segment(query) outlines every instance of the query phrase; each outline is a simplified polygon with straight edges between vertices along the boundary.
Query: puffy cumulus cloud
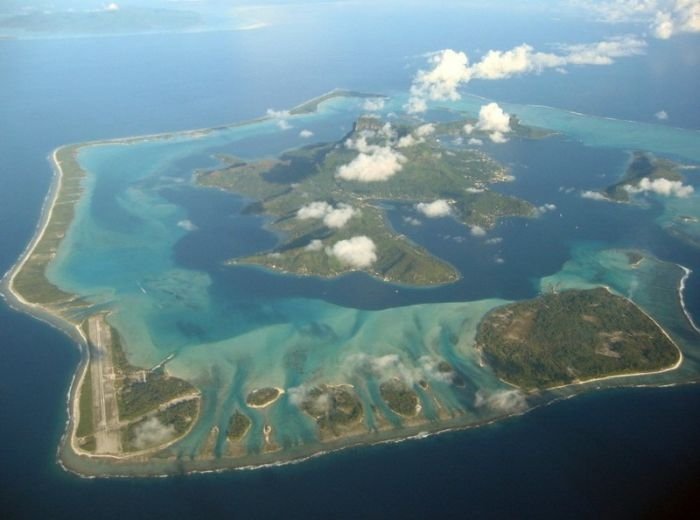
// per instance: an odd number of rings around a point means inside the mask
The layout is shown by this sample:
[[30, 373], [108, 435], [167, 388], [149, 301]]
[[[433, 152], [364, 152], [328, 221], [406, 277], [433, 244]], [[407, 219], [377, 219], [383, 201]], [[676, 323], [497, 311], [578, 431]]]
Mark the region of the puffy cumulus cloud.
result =
[[469, 59], [465, 53], [449, 49], [445, 49], [429, 55], [428, 62], [433, 68], [429, 70], [420, 70], [416, 75], [412, 89], [412, 94], [432, 100], [458, 100], [460, 96], [457, 90], [460, 85], [469, 81], [472, 76], [472, 71], [469, 65]]
[[626, 190], [631, 193], [654, 193], [663, 196], [684, 198], [689, 196], [695, 191], [692, 186], [683, 184], [679, 181], [672, 181], [664, 178], [650, 179], [645, 177], [641, 179], [637, 186], [625, 186]]
[[110, 3], [105, 6], [105, 10], [108, 11], [112, 11], [112, 12], [120, 10], [120, 6], [116, 3]]
[[330, 228], [337, 229], [344, 227], [347, 222], [354, 216], [357, 214], [357, 210], [347, 204], [339, 203], [337, 208], [333, 209], [326, 214], [323, 219], [323, 224]]
[[661, 111], [655, 113], [654, 116], [657, 120], [664, 121], [668, 120], [669, 117], [667, 112], [665, 110], [661, 110]]
[[510, 124], [510, 115], [505, 112], [497, 103], [493, 102], [481, 107], [479, 113], [479, 117], [475, 127], [480, 130], [489, 133], [489, 138], [495, 143], [504, 143], [508, 139], [503, 135], [511, 131]]
[[366, 145], [367, 151], [363, 151], [354, 159], [349, 164], [340, 166], [337, 171], [336, 176], [341, 179], [350, 181], [369, 182], [377, 182], [386, 181], [401, 170], [406, 160], [405, 156], [389, 147]]
[[332, 210], [332, 206], [324, 201], [319, 201], [315, 202], [312, 202], [300, 208], [297, 212], [297, 219], [320, 219], [324, 217], [328, 212]]
[[540, 214], [545, 214], [545, 213], [554, 211], [558, 208], [555, 204], [549, 203], [545, 203], [537, 208], [537, 212]]
[[655, 13], [651, 28], [656, 37], [662, 39], [667, 39], [679, 33], [693, 33], [700, 32], [700, 0], [677, 0], [673, 1], [659, 1], [660, 7]]
[[406, 223], [413, 226], [419, 226], [423, 224], [420, 220], [413, 217], [404, 217], [403, 219], [405, 223]]
[[194, 231], [198, 229], [198, 228], [191, 220], [185, 219], [186, 220], [182, 220], [177, 223], [178, 227], [179, 227], [187, 231]]
[[435, 130], [435, 125], [431, 123], [427, 123], [420, 126], [415, 129], [414, 134], [419, 138], [424, 138], [434, 134]]
[[418, 127], [410, 134], [401, 137], [396, 143], [396, 147], [403, 148], [413, 146], [425, 142], [426, 138], [435, 132], [435, 124], [424, 124]]
[[528, 407], [526, 399], [523, 393], [517, 390], [504, 390], [491, 393], [487, 393], [480, 389], [476, 394], [474, 403], [477, 408], [487, 407], [497, 411], [509, 413], [517, 413], [525, 411]]
[[324, 201], [316, 201], [308, 204], [300, 208], [297, 212], [297, 218], [302, 220], [309, 219], [322, 219], [325, 226], [336, 229], [342, 228], [358, 212], [351, 206], [340, 202], [335, 208], [331, 205]]
[[474, 64], [472, 77], [480, 79], [494, 80], [503, 79], [518, 75], [535, 72], [541, 72], [544, 68], [553, 67], [561, 67], [567, 63], [563, 57], [547, 53], [535, 52], [533, 47], [527, 44], [522, 44], [506, 51], [491, 50], [486, 53], [479, 63]]
[[482, 106], [479, 110], [479, 120], [476, 125], [478, 129], [487, 132], [499, 132], [506, 133], [510, 132], [510, 116], [496, 103], [490, 103], [487, 105]]
[[283, 110], [277, 111], [279, 110], [269, 109], [266, 112], [267, 117], [276, 120], [277, 126], [282, 130], [287, 130], [292, 128], [292, 127], [287, 120], [290, 116], [289, 111]]
[[433, 356], [425, 355], [419, 358], [415, 364], [406, 364], [398, 354], [387, 354], [379, 356], [372, 356], [362, 353], [349, 355], [343, 362], [343, 366], [352, 373], [360, 372], [366, 375], [370, 375], [382, 381], [398, 378], [408, 385], [412, 386], [422, 381], [437, 381], [450, 384], [454, 381], [455, 374], [453, 370], [441, 370], [440, 364], [442, 360]]
[[397, 141], [396, 146], [398, 148], [404, 148], [413, 146], [423, 141], [415, 138], [411, 133], [407, 135], [403, 136]]
[[595, 43], [571, 45], [561, 47], [567, 52], [565, 59], [567, 64], [584, 65], [609, 65], [613, 63], [616, 58], [633, 56], [643, 54], [647, 45], [645, 41], [637, 37], [631, 36], [621, 36]]
[[302, 138], [306, 139], [310, 138], [314, 136], [314, 132], [311, 131], [307, 129], [304, 129], [300, 131], [299, 136]]
[[342, 263], [354, 268], [365, 268], [370, 266], [377, 260], [376, 247], [375, 243], [367, 236], [361, 235], [337, 242], [332, 247], [327, 249], [327, 254], [336, 258]]
[[451, 214], [451, 207], [447, 200], [442, 199], [438, 199], [434, 201], [429, 203], [419, 203], [416, 205], [416, 209], [427, 217], [432, 218], [444, 217]]
[[385, 100], [382, 98], [368, 98], [363, 102], [362, 106], [363, 110], [372, 112], [382, 110], [385, 105]]
[[134, 439], [133, 444], [138, 449], [144, 449], [162, 444], [172, 439], [176, 436], [175, 428], [171, 425], [164, 425], [155, 417], [151, 417], [142, 423], [134, 427]]
[[310, 251], [319, 251], [323, 249], [323, 245], [322, 241], [318, 239], [314, 239], [305, 246], [305, 250]]
[[681, 33], [687, 33], [700, 32], [700, 0], [608, 0], [602, 1], [582, 0], [575, 2], [592, 12], [605, 21], [614, 23], [625, 22], [638, 22], [647, 24], [654, 37], [661, 39], [667, 39]]
[[483, 144], [483, 140], [476, 138], [470, 138], [467, 144], [471, 146], [482, 146]]
[[300, 385], [300, 386], [288, 388], [286, 392], [289, 402], [297, 407], [301, 407], [306, 400], [308, 395], [309, 389], [306, 385]]
[[601, 201], [605, 201], [609, 200], [605, 195], [596, 191], [586, 190], [579, 193], [582, 198]]
[[502, 132], [493, 132], [489, 134], [489, 136], [490, 140], [495, 143], [500, 144], [507, 142], [508, 140], [504, 135]]
[[477, 225], [474, 225], [470, 226], [470, 233], [472, 236], [479, 237], [485, 236], [487, 234], [486, 230], [482, 227]]
[[641, 54], [646, 46], [644, 40], [630, 36], [623, 36], [592, 43], [571, 45], [560, 45], [558, 53], [536, 51], [532, 46], [524, 43], [508, 50], [490, 50], [478, 61], [470, 65], [469, 57], [463, 52], [447, 49], [430, 54], [428, 60], [430, 70], [419, 70], [415, 76], [411, 87], [409, 100], [404, 109], [410, 113], [419, 113], [427, 111], [427, 101], [454, 100], [460, 99], [459, 89], [473, 79], [492, 80], [499, 80], [525, 74], [540, 73], [546, 69], [554, 69], [564, 73], [566, 65], [610, 65], [617, 58]]

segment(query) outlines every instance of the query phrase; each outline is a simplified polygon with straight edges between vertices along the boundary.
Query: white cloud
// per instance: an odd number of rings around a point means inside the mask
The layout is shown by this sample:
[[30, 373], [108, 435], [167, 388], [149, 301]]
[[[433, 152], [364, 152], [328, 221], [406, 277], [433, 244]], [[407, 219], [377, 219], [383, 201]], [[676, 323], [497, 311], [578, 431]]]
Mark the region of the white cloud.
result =
[[481, 60], [472, 67], [472, 77], [480, 79], [495, 80], [507, 78], [517, 75], [535, 72], [539, 72], [548, 67], [561, 67], [567, 63], [563, 57], [552, 54], [536, 52], [530, 45], [523, 44], [506, 51], [490, 50], [485, 54]]
[[468, 123], [466, 124], [465, 124], [463, 128], [465, 133], [468, 135], [471, 135], [474, 130], [475, 126], [472, 124]]
[[679, 181], [672, 181], [664, 178], [650, 179], [645, 177], [641, 179], [637, 186], [625, 186], [626, 190], [631, 193], [647, 193], [649, 192], [668, 197], [673, 196], [683, 198], [690, 196], [694, 191], [693, 187], [689, 185], [684, 185]]
[[332, 210], [332, 206], [324, 201], [319, 201], [315, 202], [312, 202], [300, 208], [297, 212], [297, 219], [320, 219], [324, 217], [328, 212]]
[[538, 213], [543, 214], [544, 214], [548, 212], [554, 211], [558, 208], [555, 204], [549, 203], [545, 203], [537, 208]]
[[503, 238], [501, 237], [496, 237], [492, 238], [485, 240], [485, 243], [489, 245], [495, 245], [500, 244], [503, 240]]
[[323, 249], [323, 245], [322, 241], [318, 239], [315, 239], [305, 246], [305, 250], [310, 251], [319, 251]]
[[470, 232], [472, 236], [478, 237], [485, 236], [487, 232], [486, 231], [483, 227], [477, 225], [474, 225], [470, 226]]
[[504, 390], [488, 394], [480, 389], [476, 394], [475, 401], [475, 406], [479, 408], [485, 406], [498, 411], [513, 413], [522, 412], [527, 408], [527, 402], [523, 393], [517, 390]]
[[419, 203], [416, 205], [416, 209], [427, 217], [432, 218], [444, 217], [450, 215], [451, 211], [451, 208], [447, 200], [442, 199], [438, 199], [434, 201], [429, 203]]
[[369, 237], [361, 235], [362, 236], [355, 236], [349, 239], [342, 240], [334, 244], [332, 248], [327, 248], [327, 255], [336, 257], [342, 263], [350, 266], [354, 268], [366, 268], [373, 264], [377, 259], [375, 243]]
[[279, 110], [269, 109], [266, 112], [267, 117], [275, 120], [278, 127], [282, 130], [287, 130], [292, 128], [292, 127], [287, 120], [290, 116], [289, 111], [283, 110], [277, 111]]
[[351, 372], [362, 372], [373, 376], [382, 381], [398, 378], [408, 386], [412, 386], [421, 381], [432, 380], [451, 384], [455, 375], [454, 371], [440, 371], [440, 359], [435, 357], [426, 355], [419, 358], [417, 364], [406, 365], [398, 354], [388, 354], [377, 356], [372, 356], [362, 353], [349, 355], [343, 362], [343, 366]]
[[347, 222], [354, 216], [357, 214], [357, 210], [347, 204], [341, 203], [334, 209], [327, 213], [323, 219], [323, 224], [330, 228], [337, 229], [344, 227]]
[[415, 138], [411, 133], [400, 138], [396, 144], [396, 148], [404, 148], [413, 146], [423, 141]]
[[435, 132], [435, 125], [430, 123], [429, 123], [418, 126], [414, 132], [415, 136], [419, 138], [423, 138], [427, 137], [431, 135]]
[[636, 22], [645, 23], [656, 38], [666, 39], [681, 33], [687, 33], [700, 32], [700, 0], [610, 0], [602, 1], [580, 0], [576, 3], [581, 4], [585, 9], [594, 11], [602, 20], [613, 23], [628, 22]]
[[187, 231], [193, 231], [198, 229], [198, 227], [191, 221], [187, 219], [183, 220], [182, 220], [177, 223], [178, 227], [179, 227]]
[[562, 46], [562, 48], [567, 51], [566, 63], [578, 65], [609, 65], [613, 63], [615, 58], [626, 57], [643, 54], [647, 45], [645, 41], [635, 36], [622, 36], [594, 43]]
[[420, 220], [412, 217], [404, 217], [403, 219], [406, 223], [411, 225], [414, 226], [419, 226], [423, 223]]
[[336, 229], [342, 228], [358, 212], [351, 206], [343, 203], [339, 203], [336, 208], [324, 201], [314, 201], [300, 208], [297, 212], [297, 218], [302, 220], [307, 219], [322, 219], [325, 226]]
[[381, 98], [370, 98], [365, 100], [362, 106], [363, 109], [370, 112], [382, 110], [385, 105], [385, 100]]
[[[425, 142], [425, 138], [431, 135], [435, 132], [435, 125], [428, 123], [420, 126], [415, 129], [412, 134], [405, 135], [398, 140], [396, 144], [396, 148], [404, 148]], [[388, 139], [394, 137], [393, 130], [391, 134], [386, 134]]]
[[314, 136], [314, 133], [311, 131], [307, 129], [304, 129], [300, 131], [299, 136], [302, 138], [306, 139], [310, 138]]
[[121, 8], [120, 7], [117, 3], [109, 3], [105, 8], [106, 11], [113, 11], [111, 12], [117, 11]]
[[654, 116], [657, 120], [663, 121], [668, 120], [669, 117], [667, 112], [665, 110], [661, 110], [661, 111], [655, 113]]
[[362, 152], [348, 164], [339, 167], [336, 176], [344, 180], [364, 182], [371, 182], [386, 181], [402, 169], [403, 164], [406, 160], [405, 156], [393, 150], [389, 147], [384, 147], [367, 145], [369, 149], [367, 152]]
[[175, 428], [171, 425], [164, 425], [155, 417], [151, 417], [142, 423], [134, 427], [134, 439], [133, 444], [138, 449], [144, 449], [162, 444], [174, 438], [176, 434]]
[[287, 110], [281, 110], [267, 109], [266, 113], [267, 117], [275, 119], [285, 119], [289, 117], [290, 117], [290, 112]]
[[504, 134], [511, 131], [510, 124], [510, 115], [505, 112], [497, 103], [492, 102], [480, 108], [478, 121], [476, 125], [478, 129], [486, 132], [490, 132], [489, 136], [492, 141], [496, 143], [502, 143], [507, 141]]
[[433, 68], [427, 71], [422, 70], [417, 73], [411, 92], [415, 97], [426, 98], [432, 100], [456, 100], [460, 98], [457, 88], [471, 79], [472, 75], [467, 55], [463, 52], [459, 52], [451, 49], [445, 49], [429, 55], [429, 62]]
[[483, 144], [483, 140], [476, 138], [470, 138], [468, 141], [468, 145], [473, 146], [482, 146]]
[[500, 132], [492, 132], [489, 136], [490, 140], [495, 143], [500, 144], [507, 142], [509, 140]]
[[641, 54], [647, 43], [637, 37], [623, 36], [592, 43], [560, 46], [560, 53], [538, 52], [531, 46], [525, 43], [508, 50], [490, 50], [477, 62], [470, 66], [468, 56], [463, 52], [447, 49], [430, 54], [428, 60], [431, 70], [419, 70], [414, 78], [410, 93], [409, 101], [404, 108], [410, 113], [426, 112], [428, 100], [460, 100], [459, 88], [474, 79], [499, 80], [525, 74], [538, 73], [551, 68], [562, 71], [566, 65], [608, 65], [613, 63], [616, 58]]
[[605, 201], [609, 200], [606, 196], [601, 193], [596, 191], [586, 190], [582, 191], [580, 195], [582, 198], [594, 200]]

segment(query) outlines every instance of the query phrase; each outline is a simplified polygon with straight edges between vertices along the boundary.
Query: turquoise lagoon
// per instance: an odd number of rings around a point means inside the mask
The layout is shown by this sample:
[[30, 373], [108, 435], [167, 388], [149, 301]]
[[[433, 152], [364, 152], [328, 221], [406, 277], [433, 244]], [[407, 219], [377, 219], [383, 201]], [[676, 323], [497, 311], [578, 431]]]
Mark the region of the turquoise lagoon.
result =
[[[289, 130], [270, 118], [233, 126], [130, 140], [86, 144], [78, 157], [88, 174], [75, 219], [46, 275], [55, 284], [92, 302], [86, 313], [108, 309], [110, 322], [122, 335], [131, 363], [149, 368], [168, 358], [167, 371], [194, 383], [204, 394], [203, 412], [193, 431], [169, 450], [178, 460], [138, 462], [112, 469], [105, 463], [82, 460], [64, 448], [63, 458], [75, 471], [150, 474], [180, 469], [201, 470], [268, 463], [299, 458], [350, 444], [378, 442], [452, 428], [468, 427], [518, 413], [587, 388], [628, 384], [671, 384], [697, 380], [700, 351], [700, 337], [685, 313], [698, 311], [698, 302], [681, 302], [680, 282], [695, 282], [678, 264], [700, 270], [700, 254], [690, 245], [676, 242], [658, 223], [687, 215], [699, 217], [698, 192], [684, 200], [651, 198], [645, 204], [625, 205], [581, 199], [580, 191], [603, 188], [622, 174], [630, 150], [641, 149], [691, 165], [700, 161], [700, 132], [582, 115], [547, 107], [503, 105], [527, 124], [553, 130], [558, 134], [542, 141], [513, 140], [503, 145], [486, 144], [483, 150], [508, 165], [516, 180], [497, 188], [539, 204], [552, 203], [558, 208], [533, 220], [505, 219], [485, 238], [476, 238], [452, 219], [425, 220], [420, 227], [407, 224], [403, 217], [416, 216], [411, 207], [387, 204], [387, 216], [397, 230], [457, 266], [463, 278], [450, 286], [420, 289], [390, 285], [357, 273], [334, 280], [285, 276], [249, 266], [224, 267], [224, 260], [272, 248], [278, 239], [265, 228], [265, 218], [241, 212], [250, 200], [193, 185], [195, 170], [217, 166], [219, 153], [250, 159], [274, 156], [291, 147], [342, 138], [362, 111], [362, 100], [337, 98], [322, 104], [317, 113], [288, 117]], [[525, 397], [497, 379], [478, 357], [472, 342], [480, 318], [496, 305], [533, 296], [551, 287], [608, 286], [636, 302], [662, 324], [683, 349], [685, 361], [678, 371], [631, 379], [614, 379]], [[367, 434], [326, 444], [318, 441], [315, 424], [298, 409], [296, 397], [312, 386], [320, 384], [352, 383], [366, 410], [379, 411], [365, 416]], [[233, 411], [243, 408], [248, 391], [265, 386], [283, 387], [287, 393], [268, 410], [249, 410], [254, 426], [246, 441], [250, 455], [239, 460], [224, 456], [225, 428]], [[394, 375], [412, 383], [428, 379], [431, 392], [419, 391], [424, 421], [405, 421], [390, 411], [379, 396], [379, 382]], [[470, 96], [432, 112], [429, 117], [450, 118], [457, 113], [476, 114], [484, 99]], [[215, 459], [199, 460], [197, 456], [214, 426], [219, 428]], [[439, 360], [448, 360], [465, 382], [454, 386], [434, 369]], [[262, 454], [262, 428], [271, 424], [279, 453]], [[406, 97], [395, 93], [382, 111], [387, 118], [400, 111]], [[641, 249], [646, 256], [639, 266], [630, 266], [623, 249]], [[687, 169], [686, 182], [698, 186], [697, 170]], [[298, 136], [303, 128], [315, 133], [311, 141]]]

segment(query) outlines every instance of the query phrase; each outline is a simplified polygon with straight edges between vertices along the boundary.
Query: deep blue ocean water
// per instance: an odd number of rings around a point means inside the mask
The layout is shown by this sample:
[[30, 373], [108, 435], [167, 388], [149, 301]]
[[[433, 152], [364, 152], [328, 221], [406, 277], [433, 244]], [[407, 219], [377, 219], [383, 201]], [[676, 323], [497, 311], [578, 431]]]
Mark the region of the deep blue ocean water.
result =
[[[699, 423], [700, 391], [696, 386], [667, 389], [614, 390], [578, 397], [490, 427], [399, 444], [351, 450], [288, 467], [160, 480], [86, 481], [61, 471], [54, 456], [65, 422], [65, 397], [79, 353], [65, 336], [4, 306], [0, 312], [0, 509], [12, 517], [74, 518], [91, 514], [107, 517], [167, 515], [172, 518], [225, 514], [236, 517], [368, 518], [441, 516], [458, 517], [517, 515], [588, 517], [594, 515], [633, 517], [675, 507], [672, 499], [689, 500], [700, 474]], [[0, 203], [0, 268], [10, 268], [31, 236], [51, 177], [46, 157], [55, 146], [71, 142], [210, 126], [261, 115], [268, 108], [285, 108], [337, 86], [369, 90], [406, 89], [417, 53], [449, 46], [469, 49], [520, 43], [486, 34], [465, 35], [455, 20], [440, 35], [419, 29], [412, 40], [385, 46], [369, 60], [364, 52], [386, 43], [380, 20], [367, 15], [362, 42], [335, 27], [333, 35], [316, 35], [334, 43], [320, 47], [304, 27], [279, 29], [273, 46], [268, 35], [223, 33], [91, 39], [0, 42], [0, 149], [2, 156]], [[473, 91], [516, 102], [537, 102], [604, 115], [648, 120], [657, 109], [679, 106], [677, 126], [700, 128], [700, 111], [680, 106], [690, 90], [699, 86], [698, 66], [682, 65], [683, 46], [697, 45], [697, 40], [682, 38], [653, 47], [649, 57], [676, 71], [677, 80], [658, 88], [656, 76], [639, 84], [636, 67], [582, 69], [558, 79], [556, 88], [548, 90], [546, 78], [516, 79], [505, 93], [505, 84], [475, 85]], [[599, 85], [616, 70], [618, 97], [596, 96], [594, 106], [584, 104], [573, 89], [561, 88], [561, 80]], [[552, 253], [552, 265], [562, 265], [565, 251]], [[543, 39], [538, 27], [517, 29], [530, 31], [533, 39]], [[593, 38], [608, 29], [584, 28]], [[522, 287], [503, 297], [525, 294], [531, 288]], [[542, 265], [543, 275], [553, 270]]]

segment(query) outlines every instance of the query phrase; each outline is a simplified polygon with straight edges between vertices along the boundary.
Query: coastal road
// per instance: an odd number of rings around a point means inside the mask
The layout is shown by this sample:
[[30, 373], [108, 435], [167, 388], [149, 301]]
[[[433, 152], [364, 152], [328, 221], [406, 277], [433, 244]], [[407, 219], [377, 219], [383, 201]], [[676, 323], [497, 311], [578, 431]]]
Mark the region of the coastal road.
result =
[[107, 454], [121, 454], [121, 444], [119, 426], [119, 421], [114, 370], [111, 353], [112, 340], [110, 327], [106, 323], [103, 315], [96, 315], [88, 318], [88, 333], [91, 351], [90, 375], [92, 384], [93, 416], [96, 445], [96, 453]]

